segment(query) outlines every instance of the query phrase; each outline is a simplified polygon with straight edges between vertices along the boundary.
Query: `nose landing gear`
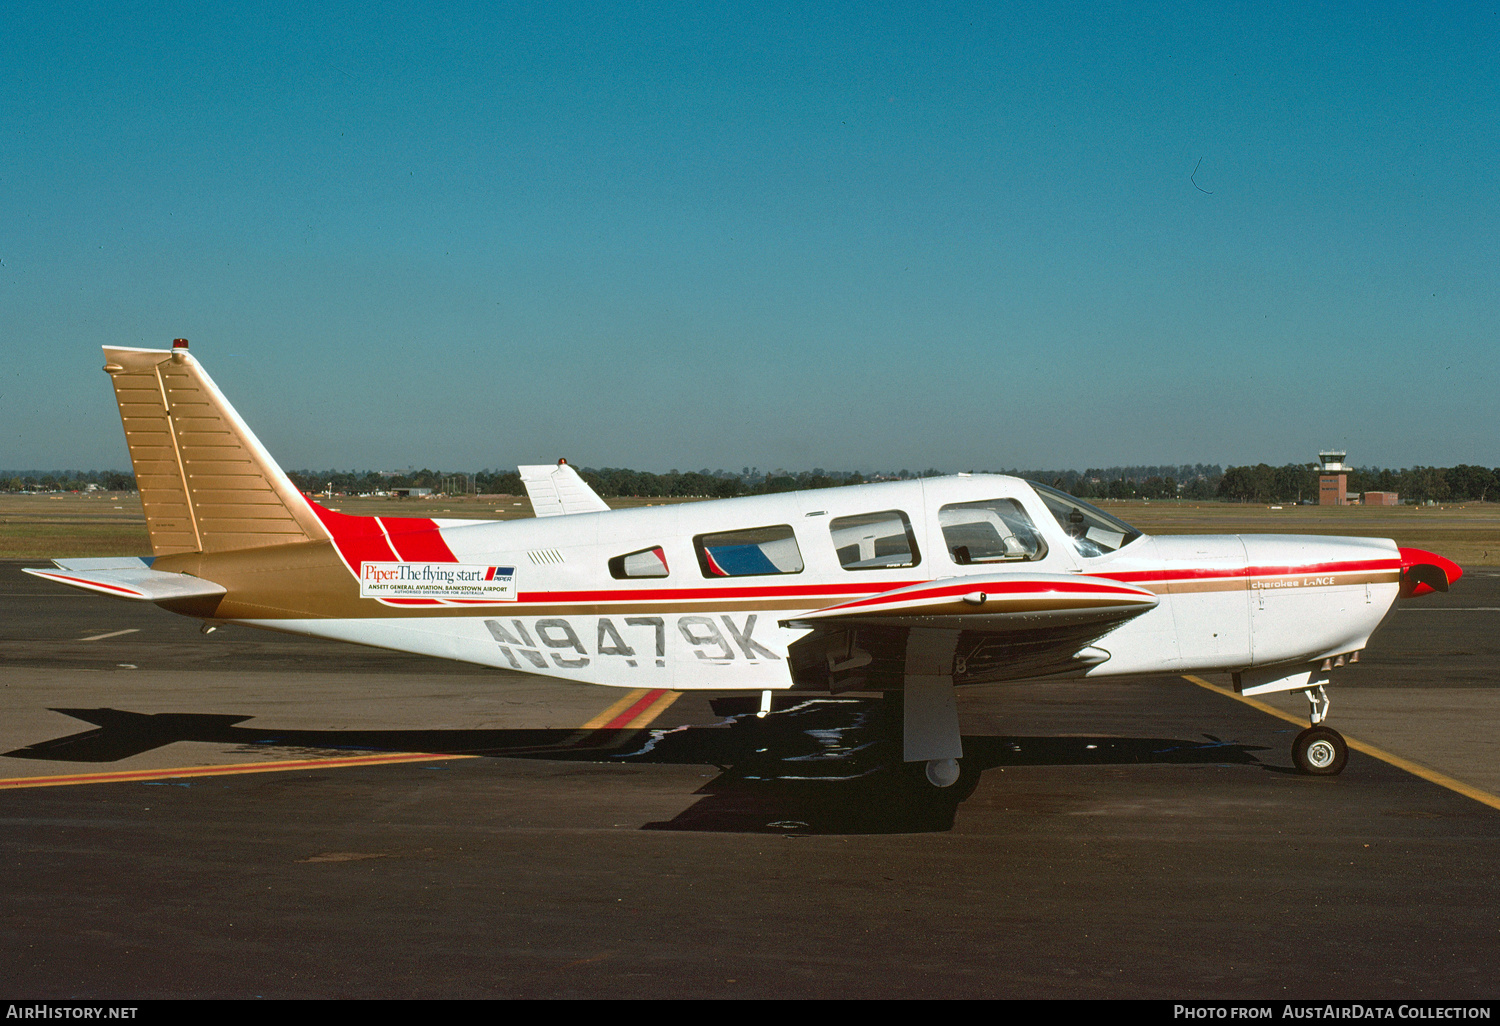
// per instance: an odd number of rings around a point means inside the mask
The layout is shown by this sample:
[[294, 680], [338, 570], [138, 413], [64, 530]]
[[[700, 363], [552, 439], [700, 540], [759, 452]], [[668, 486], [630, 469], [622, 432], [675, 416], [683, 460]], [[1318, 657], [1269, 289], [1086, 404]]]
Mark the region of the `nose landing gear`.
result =
[[1321, 683], [1315, 688], [1306, 689], [1304, 693], [1311, 706], [1310, 717], [1312, 726], [1298, 734], [1293, 743], [1293, 759], [1299, 771], [1312, 775], [1336, 775], [1344, 769], [1348, 758], [1348, 747], [1344, 738], [1335, 730], [1322, 724], [1331, 704]]
[[1313, 775], [1336, 775], [1344, 769], [1348, 756], [1347, 742], [1337, 731], [1318, 724], [1299, 733], [1293, 743], [1293, 759], [1300, 772]]

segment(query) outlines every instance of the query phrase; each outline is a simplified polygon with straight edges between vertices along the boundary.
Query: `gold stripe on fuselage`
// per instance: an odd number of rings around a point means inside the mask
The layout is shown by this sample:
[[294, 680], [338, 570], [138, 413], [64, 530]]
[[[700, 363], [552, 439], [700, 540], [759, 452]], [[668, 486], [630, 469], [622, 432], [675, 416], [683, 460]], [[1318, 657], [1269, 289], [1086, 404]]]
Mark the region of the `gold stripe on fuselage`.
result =
[[1284, 575], [1253, 577], [1240, 576], [1208, 579], [1147, 582], [1128, 582], [1158, 594], [1186, 594], [1246, 590], [1288, 590], [1399, 583], [1399, 570], [1366, 572], [1318, 574], [1304, 573]]

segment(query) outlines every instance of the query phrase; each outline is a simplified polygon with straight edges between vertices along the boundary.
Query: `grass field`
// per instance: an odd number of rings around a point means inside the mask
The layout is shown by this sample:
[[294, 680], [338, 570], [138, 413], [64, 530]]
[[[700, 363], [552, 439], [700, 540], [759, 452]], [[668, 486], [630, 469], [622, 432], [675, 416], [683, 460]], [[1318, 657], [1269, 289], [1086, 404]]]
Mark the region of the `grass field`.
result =
[[133, 493], [96, 493], [92, 495], [0, 495], [0, 556], [16, 558], [44, 558], [74, 556], [149, 555], [150, 547], [139, 497]]
[[[1129, 501], [1100, 503], [1107, 510], [1150, 534], [1239, 533], [1328, 534], [1393, 538], [1398, 544], [1435, 551], [1463, 565], [1500, 565], [1500, 503], [1429, 507], [1287, 507], [1283, 509], [1238, 504]], [[93, 495], [0, 495], [0, 557], [46, 559], [56, 556], [144, 555], [150, 552], [139, 496], [132, 494]], [[532, 516], [530, 504], [523, 496], [467, 496], [432, 500], [358, 499], [324, 499], [325, 504], [348, 514], [503, 519]], [[693, 500], [622, 499], [611, 502], [619, 508]]]

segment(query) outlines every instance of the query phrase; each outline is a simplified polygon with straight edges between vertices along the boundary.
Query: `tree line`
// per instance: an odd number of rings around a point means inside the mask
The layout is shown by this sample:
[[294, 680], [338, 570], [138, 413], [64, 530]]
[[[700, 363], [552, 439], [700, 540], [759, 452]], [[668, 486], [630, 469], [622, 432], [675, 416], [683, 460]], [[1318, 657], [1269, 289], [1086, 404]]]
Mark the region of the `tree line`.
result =
[[[582, 468], [577, 468], [580, 475], [601, 497], [699, 497], [720, 498], [826, 488], [874, 482], [942, 476], [946, 471], [933, 468], [917, 471], [906, 469], [867, 474], [859, 471], [829, 471], [819, 467], [809, 471], [768, 470], [748, 466], [737, 472], [723, 469], [656, 473], [625, 468]], [[1002, 473], [1048, 483], [1084, 498], [1213, 498], [1222, 470], [1218, 465], [1201, 465], [1118, 467], [1080, 471], [1004, 469], [985, 473]], [[456, 476], [462, 490], [488, 494], [524, 494], [524, 486], [517, 471], [480, 471], [471, 475], [425, 469], [403, 473], [293, 470], [288, 474], [303, 491], [367, 494], [405, 488], [450, 489]]]
[[1092, 468], [1080, 472], [1076, 470], [1006, 470], [1002, 473], [1048, 484], [1083, 499], [1187, 499], [1205, 501], [1215, 498], [1223, 470], [1219, 465], [1192, 464], [1188, 465], [1162, 465]]
[[[858, 472], [814, 470], [793, 472], [780, 469], [762, 474], [757, 468], [747, 468], [739, 474], [727, 470], [671, 471], [661, 474], [624, 468], [577, 468], [582, 478], [602, 497], [705, 497], [722, 498], [865, 483], [869, 478]], [[329, 490], [350, 494], [371, 494], [407, 488], [469, 491], [486, 494], [524, 494], [525, 488], [519, 473], [513, 470], [458, 473], [424, 469], [402, 473], [363, 471], [288, 471], [288, 475], [300, 489], [314, 494]], [[933, 470], [915, 474], [905, 470], [906, 476], [937, 476], [940, 471]]]
[[[1460, 464], [1448, 468], [1421, 466], [1400, 469], [1354, 468], [1347, 471], [1347, 492], [1357, 494], [1372, 491], [1397, 492], [1403, 501], [1428, 502], [1493, 501], [1500, 497], [1500, 469]], [[1252, 502], [1293, 502], [1318, 499], [1321, 472], [1317, 464], [1291, 464], [1276, 468], [1263, 463], [1253, 466], [1231, 466], [1225, 472], [1217, 487], [1218, 497], [1231, 501]]]
[[[1317, 464], [1260, 465], [1249, 466], [1167, 465], [1056, 470], [1015, 468], [993, 471], [1046, 483], [1084, 499], [1170, 499], [1292, 503], [1318, 500], [1320, 470]], [[856, 471], [789, 471], [782, 468], [763, 472], [757, 468], [654, 472], [609, 467], [580, 469], [581, 476], [602, 497], [702, 497], [721, 498], [936, 476], [946, 473], [935, 468], [866, 474]], [[404, 488], [427, 488], [435, 491], [522, 495], [525, 490], [518, 472], [484, 470], [472, 473], [423, 469], [403, 472], [294, 470], [287, 473], [297, 488], [310, 493], [374, 494]], [[1398, 492], [1403, 501], [1426, 502], [1500, 501], [1500, 469], [1461, 464], [1452, 467], [1354, 468], [1347, 472], [1347, 490], [1353, 494], [1374, 491]], [[92, 486], [109, 491], [135, 490], [134, 474], [120, 471], [0, 471], [0, 489], [9, 492], [82, 492]]]
[[0, 470], [0, 490], [13, 493], [26, 492], [79, 492], [88, 490], [89, 485], [108, 491], [135, 491], [134, 474], [118, 471], [81, 471], [77, 470], [43, 471], [30, 470], [26, 471]]

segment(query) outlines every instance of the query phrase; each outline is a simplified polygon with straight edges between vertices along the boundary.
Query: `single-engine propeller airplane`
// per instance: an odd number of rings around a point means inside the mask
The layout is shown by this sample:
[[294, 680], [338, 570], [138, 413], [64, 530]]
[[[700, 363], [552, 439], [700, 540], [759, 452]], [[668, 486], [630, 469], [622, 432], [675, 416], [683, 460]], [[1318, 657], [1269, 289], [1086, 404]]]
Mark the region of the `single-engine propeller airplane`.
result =
[[759, 691], [763, 714], [777, 691], [901, 693], [903, 758], [917, 787], [948, 788], [964, 775], [954, 688], [966, 684], [1027, 679], [1227, 671], [1242, 695], [1301, 690], [1309, 700], [1311, 726], [1294, 741], [1294, 762], [1307, 774], [1338, 774], [1348, 757], [1344, 739], [1326, 724], [1329, 671], [1355, 661], [1399, 595], [1446, 590], [1463, 572], [1442, 556], [1373, 538], [1269, 535], [1152, 537], [1062, 491], [1005, 475], [961, 475], [612, 511], [568, 464], [521, 468], [537, 517], [506, 522], [342, 514], [298, 492], [190, 353], [184, 339], [168, 350], [104, 348], [151, 537], [151, 557], [68, 559], [27, 573], [94, 592], [150, 602], [206, 624], [238, 623], [616, 687]]

